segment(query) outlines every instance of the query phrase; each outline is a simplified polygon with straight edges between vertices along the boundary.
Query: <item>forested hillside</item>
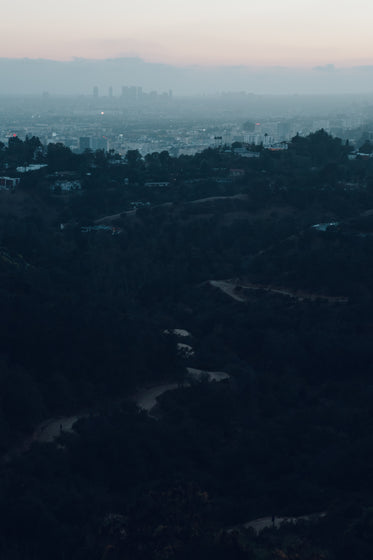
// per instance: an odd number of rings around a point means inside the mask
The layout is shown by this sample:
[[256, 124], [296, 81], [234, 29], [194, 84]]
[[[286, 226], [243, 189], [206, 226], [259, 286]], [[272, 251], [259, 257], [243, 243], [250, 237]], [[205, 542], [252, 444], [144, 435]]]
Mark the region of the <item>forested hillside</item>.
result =
[[[166, 151], [142, 157], [138, 151], [128, 151], [125, 157], [100, 151], [75, 154], [59, 143], [43, 147], [37, 139], [10, 139], [8, 146], [0, 145], [0, 177], [21, 177], [18, 186], [0, 191], [0, 450], [2, 458], [0, 473], [1, 558], [8, 560], [54, 559], [59, 560], [229, 558], [256, 559], [364, 559], [372, 555], [373, 485], [372, 393], [373, 337], [373, 161], [370, 144], [357, 156], [350, 147], [322, 130], [307, 137], [295, 137], [284, 150], [272, 151], [250, 145], [244, 158], [228, 146], [174, 159]], [[179, 388], [162, 394], [151, 413], [140, 409], [135, 394], [150, 386], [176, 382]], [[63, 428], [53, 441], [42, 441], [40, 425], [71, 415], [79, 418], [72, 431]], [[219, 382], [189, 375], [195, 370], [227, 372], [229, 378]], [[269, 518], [268, 527], [258, 535], [252, 527], [228, 530], [259, 518]], [[276, 518], [318, 515], [276, 528]]]

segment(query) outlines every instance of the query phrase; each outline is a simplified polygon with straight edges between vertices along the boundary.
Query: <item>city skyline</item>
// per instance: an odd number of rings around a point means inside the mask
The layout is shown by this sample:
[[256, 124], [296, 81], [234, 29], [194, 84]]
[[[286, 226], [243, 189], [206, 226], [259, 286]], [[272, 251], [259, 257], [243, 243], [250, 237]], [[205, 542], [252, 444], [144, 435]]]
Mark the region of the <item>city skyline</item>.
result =
[[300, 3], [295, 0], [284, 0], [280, 3], [273, 0], [265, 2], [237, 0], [229, 4], [222, 0], [198, 2], [191, 0], [187, 4], [161, 0], [155, 4], [147, 0], [138, 0], [136, 4], [115, 0], [107, 0], [104, 4], [95, 0], [88, 5], [80, 1], [66, 0], [62, 3], [52, 4], [44, 0], [36, 0], [31, 4], [23, 0], [16, 0], [3, 7], [0, 29], [0, 57], [63, 60], [72, 60], [76, 58], [101, 59], [134, 56], [149, 62], [171, 64], [178, 66], [198, 65], [217, 66], [229, 65], [302, 67], [307, 68], [332, 64], [338, 67], [369, 66], [373, 64], [373, 39], [370, 28], [373, 11], [373, 5], [366, 0], [356, 0], [353, 5], [345, 0], [306, 0]]

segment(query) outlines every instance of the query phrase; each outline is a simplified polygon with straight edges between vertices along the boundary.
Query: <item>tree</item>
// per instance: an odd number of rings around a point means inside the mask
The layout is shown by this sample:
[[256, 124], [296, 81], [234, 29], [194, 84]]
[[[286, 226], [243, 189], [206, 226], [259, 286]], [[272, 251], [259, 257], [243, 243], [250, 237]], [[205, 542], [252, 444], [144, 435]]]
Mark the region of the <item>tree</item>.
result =
[[54, 171], [71, 170], [74, 168], [75, 157], [69, 148], [65, 146], [61, 143], [49, 143], [47, 150], [47, 162], [50, 169]]
[[24, 144], [26, 160], [27, 162], [36, 161], [43, 161], [43, 146], [39, 138], [34, 136], [30, 137], [26, 136]]
[[144, 162], [142, 156], [138, 150], [128, 150], [126, 154], [126, 162], [128, 166], [129, 176], [130, 180], [135, 182], [140, 180], [141, 174], [144, 168]]
[[366, 140], [361, 146], [360, 145], [359, 152], [367, 154], [369, 154], [373, 153], [373, 143], [369, 140]]
[[126, 154], [126, 161], [128, 165], [131, 169], [135, 169], [139, 167], [142, 162], [142, 157], [139, 151], [140, 150], [128, 150]]

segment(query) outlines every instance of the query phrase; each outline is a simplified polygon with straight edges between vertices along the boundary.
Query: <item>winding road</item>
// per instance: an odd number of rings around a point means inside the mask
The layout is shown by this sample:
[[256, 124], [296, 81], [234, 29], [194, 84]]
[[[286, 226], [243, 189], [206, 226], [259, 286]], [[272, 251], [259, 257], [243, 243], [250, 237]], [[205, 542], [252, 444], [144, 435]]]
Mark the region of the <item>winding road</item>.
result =
[[[51, 442], [59, 436], [61, 432], [73, 432], [73, 426], [77, 420], [89, 416], [90, 412], [86, 410], [71, 416], [67, 416], [48, 419], [38, 426], [31, 437], [27, 439], [22, 446], [22, 450], [27, 450], [33, 442]], [[171, 391], [181, 387], [177, 382], [171, 383], [164, 383], [149, 387], [143, 388], [136, 392], [132, 399], [140, 408], [150, 413], [157, 403], [158, 397], [167, 391]], [[188, 377], [195, 379], [200, 379], [206, 376], [209, 381], [221, 381], [230, 377], [226, 372], [212, 371], [208, 371], [187, 367], [188, 376], [184, 382], [184, 387], [189, 385]]]
[[296, 517], [291, 516], [287, 517], [280, 517], [274, 516], [274, 518], [270, 517], [264, 517], [249, 521], [229, 528], [227, 532], [231, 532], [240, 531], [251, 528], [258, 534], [265, 529], [274, 527], [274, 528], [278, 529], [284, 524], [290, 523], [294, 524], [300, 521], [316, 521], [326, 516], [326, 512], [319, 512], [317, 513], [309, 514]]
[[[86, 410], [74, 415], [52, 418], [45, 421], [38, 426], [32, 435], [27, 438], [16, 448], [2, 459], [6, 461], [16, 454], [28, 451], [34, 442], [38, 442], [43, 443], [52, 442], [63, 432], [73, 432], [73, 426], [80, 419], [90, 416], [93, 413]], [[229, 532], [240, 531], [251, 528], [258, 534], [266, 528], [274, 527], [278, 528], [285, 523], [295, 523], [301, 520], [307, 521], [319, 519], [327, 515], [323, 512], [295, 517], [263, 517], [225, 529]], [[153, 409], [157, 404], [158, 398], [164, 393], [178, 389], [181, 385], [173, 381], [172, 383], [163, 383], [153, 386], [140, 389], [135, 393], [131, 399], [137, 404], [139, 408], [146, 411], [150, 416]], [[210, 371], [187, 367], [188, 374], [183, 383], [184, 386], [190, 386], [193, 379], [198, 380], [206, 378], [210, 381], [214, 381], [219, 382], [231, 378], [228, 373], [220, 371]], [[186, 336], [190, 334], [186, 331], [180, 330], [179, 336]]]
[[348, 303], [349, 299], [343, 296], [327, 296], [322, 294], [305, 292], [301, 290], [294, 290], [267, 285], [258, 284], [246, 282], [242, 284], [235, 280], [210, 280], [208, 283], [212, 286], [219, 289], [226, 294], [237, 301], [246, 302], [247, 298], [245, 294], [245, 290], [268, 292], [275, 294], [289, 297], [301, 301], [307, 300], [314, 301], [326, 301], [330, 303]]

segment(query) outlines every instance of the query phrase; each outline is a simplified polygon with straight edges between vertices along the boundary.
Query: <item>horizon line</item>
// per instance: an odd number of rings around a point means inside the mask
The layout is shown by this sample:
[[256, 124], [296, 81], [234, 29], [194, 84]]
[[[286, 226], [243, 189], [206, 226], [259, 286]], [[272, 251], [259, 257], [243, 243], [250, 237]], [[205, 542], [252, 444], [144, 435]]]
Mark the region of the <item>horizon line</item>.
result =
[[137, 61], [145, 64], [166, 66], [180, 68], [210, 68], [214, 69], [219, 68], [243, 68], [256, 70], [261, 69], [307, 70], [331, 73], [345, 70], [364, 69], [373, 69], [373, 63], [367, 64], [338, 65], [334, 63], [308, 64], [288, 64], [264, 63], [258, 64], [250, 63], [246, 64], [242, 63], [192, 63], [174, 63], [162, 61], [151, 61], [136, 55], [129, 55], [127, 56], [122, 55], [100, 58], [94, 57], [93, 58], [78, 56], [72, 56], [66, 59], [24, 56], [8, 57], [0, 56], [0, 61], [20, 61], [43, 62], [70, 63], [79, 62], [93, 62], [131, 61]]

